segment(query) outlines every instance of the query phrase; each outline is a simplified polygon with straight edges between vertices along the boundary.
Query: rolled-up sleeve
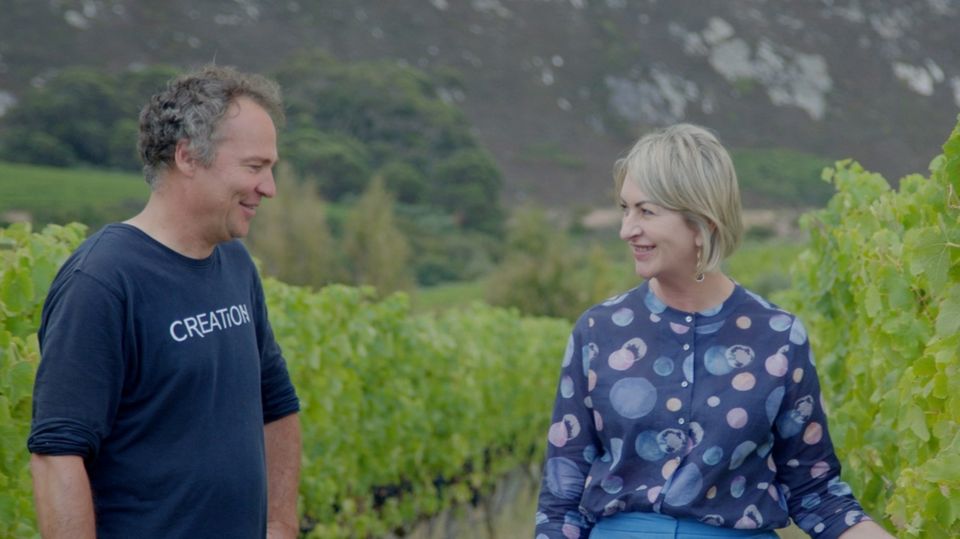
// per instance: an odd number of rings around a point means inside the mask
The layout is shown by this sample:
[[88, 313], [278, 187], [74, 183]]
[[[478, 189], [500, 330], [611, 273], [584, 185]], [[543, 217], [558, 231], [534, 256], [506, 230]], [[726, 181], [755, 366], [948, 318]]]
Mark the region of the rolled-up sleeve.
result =
[[586, 479], [591, 467], [591, 460], [601, 453], [594, 427], [593, 415], [588, 406], [588, 374], [590, 354], [590, 346], [585, 350], [578, 323], [570, 337], [564, 355], [548, 439], [536, 520], [536, 539], [567, 539], [573, 537], [588, 537], [592, 524], [583, 517], [579, 509]]
[[281, 349], [275, 338], [269, 319], [261, 282], [258, 277], [255, 288], [257, 311], [257, 335], [261, 364], [261, 396], [265, 424], [299, 411], [299, 400], [294, 386], [291, 381]]
[[78, 455], [88, 459], [96, 458], [101, 440], [108, 435], [121, 397], [124, 375], [123, 329], [124, 323], [122, 302], [116, 293], [82, 272], [76, 271], [51, 293], [45, 306], [40, 331], [41, 359], [34, 386], [31, 431], [26, 445], [31, 453], [56, 455]]
[[789, 380], [774, 427], [775, 440], [774, 453], [778, 479], [788, 494], [789, 513], [798, 526], [814, 538], [836, 538], [856, 523], [868, 518], [852, 493], [850, 487], [840, 479], [841, 467], [830, 438], [819, 381], [806, 331], [799, 319], [794, 319], [791, 331], [791, 355]]

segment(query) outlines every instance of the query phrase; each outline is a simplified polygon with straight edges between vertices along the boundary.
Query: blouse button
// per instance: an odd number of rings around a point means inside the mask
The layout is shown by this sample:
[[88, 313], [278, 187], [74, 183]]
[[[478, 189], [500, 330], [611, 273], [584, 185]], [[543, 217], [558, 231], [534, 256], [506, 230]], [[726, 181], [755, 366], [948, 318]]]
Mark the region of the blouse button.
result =
[[690, 322], [692, 322], [693, 318], [693, 317], [688, 315], [687, 317], [686, 315], [685, 321], [689, 323]]
[[681, 386], [685, 388], [689, 385], [687, 381], [683, 381], [681, 384]]
[[690, 346], [689, 344], [684, 344], [682, 348], [686, 351], [687, 350], [689, 350]]
[[682, 425], [682, 424], [686, 423], [685, 422], [684, 418], [679, 418], [678, 421], [678, 423]]

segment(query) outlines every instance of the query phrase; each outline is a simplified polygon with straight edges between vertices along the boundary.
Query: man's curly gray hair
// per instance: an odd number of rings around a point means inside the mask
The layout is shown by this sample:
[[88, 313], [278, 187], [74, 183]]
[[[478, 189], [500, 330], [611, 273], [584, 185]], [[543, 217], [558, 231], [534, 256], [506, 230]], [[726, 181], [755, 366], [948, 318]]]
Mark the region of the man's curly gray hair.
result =
[[213, 162], [217, 147], [216, 132], [230, 104], [240, 97], [248, 97], [265, 109], [278, 127], [284, 122], [283, 104], [279, 84], [260, 75], [243, 73], [231, 67], [206, 66], [194, 72], [185, 74], [170, 81], [165, 89], [151, 98], [140, 113], [138, 151], [144, 166], [144, 176], [151, 188], [155, 188], [159, 177], [173, 161], [177, 143], [181, 140], [189, 140], [189, 148], [195, 157], [206, 166]]

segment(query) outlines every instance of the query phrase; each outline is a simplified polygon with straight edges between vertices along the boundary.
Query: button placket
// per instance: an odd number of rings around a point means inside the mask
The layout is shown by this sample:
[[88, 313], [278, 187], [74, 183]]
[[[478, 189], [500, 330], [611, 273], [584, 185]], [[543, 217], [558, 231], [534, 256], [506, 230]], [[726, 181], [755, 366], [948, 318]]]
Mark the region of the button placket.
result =
[[[677, 425], [687, 425], [691, 420], [693, 396], [693, 384], [686, 379], [686, 374], [684, 374], [680, 385], [682, 389], [682, 400], [685, 404], [682, 409], [678, 411]], [[694, 348], [696, 332], [693, 322], [695, 317], [691, 314], [685, 314], [683, 320], [690, 326], [690, 330], [685, 336], [685, 340], [681, 347], [684, 353], [684, 359], [691, 354], [695, 352]]]
[[678, 409], [670, 409], [669, 422], [685, 431], [692, 421], [693, 377], [688, 380], [687, 375], [682, 366], [694, 351], [696, 338], [695, 323], [696, 318], [695, 314], [676, 311], [671, 312], [667, 311], [663, 316], [670, 324], [677, 348], [674, 356], [679, 363], [674, 375], [680, 379], [673, 378], [672, 396], [682, 404]]

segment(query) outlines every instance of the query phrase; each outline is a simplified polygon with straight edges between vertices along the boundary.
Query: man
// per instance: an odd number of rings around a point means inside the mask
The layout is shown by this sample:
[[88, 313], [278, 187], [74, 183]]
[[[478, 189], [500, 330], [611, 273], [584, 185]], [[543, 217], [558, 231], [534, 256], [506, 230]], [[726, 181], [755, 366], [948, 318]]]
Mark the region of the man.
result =
[[296, 505], [300, 452], [299, 404], [268, 320], [259, 275], [241, 242], [261, 201], [276, 194], [272, 168], [277, 160], [275, 120], [283, 119], [278, 85], [261, 77], [212, 66], [173, 81], [141, 111], [139, 148], [151, 194], [143, 211], [126, 222], [109, 225], [86, 240], [61, 268], [46, 299], [39, 334], [42, 357], [34, 390], [33, 424], [29, 440], [38, 520], [43, 537], [160, 538], [188, 537], [293, 538], [298, 532]]

